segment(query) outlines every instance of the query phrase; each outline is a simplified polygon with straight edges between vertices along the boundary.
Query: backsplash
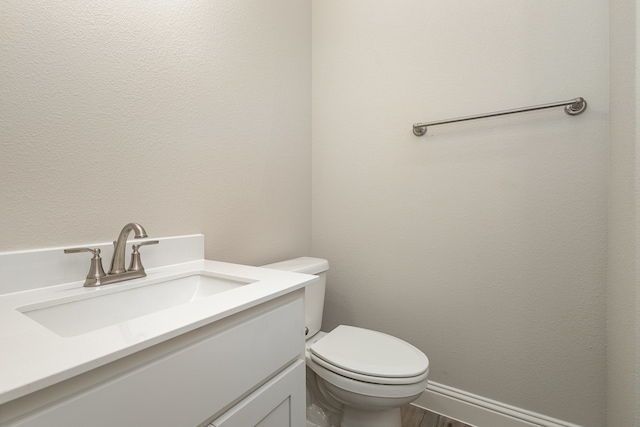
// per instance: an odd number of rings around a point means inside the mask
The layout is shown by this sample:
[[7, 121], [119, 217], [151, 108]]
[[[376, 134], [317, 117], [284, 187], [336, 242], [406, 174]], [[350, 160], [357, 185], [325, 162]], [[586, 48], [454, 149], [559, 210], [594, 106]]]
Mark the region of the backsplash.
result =
[[[89, 269], [90, 254], [65, 254], [63, 250], [71, 246], [39, 249], [0, 253], [0, 295], [84, 280]], [[158, 238], [154, 236], [142, 240], [159, 240], [160, 244], [146, 247], [141, 251], [143, 264], [147, 269], [198, 260], [204, 258], [204, 234]], [[76, 247], [83, 247], [100, 248], [103, 263], [107, 268], [113, 252], [113, 244], [109, 242], [73, 245]], [[127, 251], [131, 252], [131, 245], [136, 242], [130, 240]]]

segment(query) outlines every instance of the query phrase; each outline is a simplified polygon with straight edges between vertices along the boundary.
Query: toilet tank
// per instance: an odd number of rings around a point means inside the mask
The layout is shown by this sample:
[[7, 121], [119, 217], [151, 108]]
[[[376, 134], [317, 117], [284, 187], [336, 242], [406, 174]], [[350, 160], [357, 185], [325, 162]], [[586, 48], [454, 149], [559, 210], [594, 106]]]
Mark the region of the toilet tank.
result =
[[329, 267], [328, 261], [324, 259], [308, 257], [301, 257], [262, 266], [262, 267], [280, 270], [317, 275], [319, 280], [305, 287], [305, 319], [306, 333], [305, 340], [316, 334], [320, 330], [322, 321], [326, 283], [326, 273]]

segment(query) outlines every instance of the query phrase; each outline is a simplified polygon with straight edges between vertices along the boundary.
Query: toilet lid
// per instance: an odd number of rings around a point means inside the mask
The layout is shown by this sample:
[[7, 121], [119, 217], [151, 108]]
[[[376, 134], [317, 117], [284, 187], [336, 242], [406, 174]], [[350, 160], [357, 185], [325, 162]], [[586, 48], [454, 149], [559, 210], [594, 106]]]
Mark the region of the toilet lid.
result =
[[[428, 358], [420, 350], [408, 343], [395, 337], [380, 332], [349, 326], [341, 325], [310, 346], [311, 355], [343, 370], [370, 377], [389, 378], [412, 378], [421, 376], [427, 372], [429, 365]], [[326, 368], [326, 363], [322, 363]]]

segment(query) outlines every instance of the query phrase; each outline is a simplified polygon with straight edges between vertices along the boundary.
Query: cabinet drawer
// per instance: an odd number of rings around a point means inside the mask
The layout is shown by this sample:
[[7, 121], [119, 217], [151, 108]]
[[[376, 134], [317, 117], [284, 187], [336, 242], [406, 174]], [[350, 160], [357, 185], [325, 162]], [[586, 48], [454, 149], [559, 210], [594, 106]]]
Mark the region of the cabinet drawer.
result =
[[305, 425], [305, 365], [304, 361], [299, 360], [271, 380], [213, 422], [209, 427], [300, 427]]
[[48, 426], [137, 427], [141, 426], [168, 427], [193, 426], [202, 424], [300, 356], [303, 350], [303, 298], [298, 298], [262, 311], [258, 310], [255, 316], [218, 331], [186, 347], [177, 350], [54, 404], [31, 415], [9, 424], [13, 426], [35, 427]]

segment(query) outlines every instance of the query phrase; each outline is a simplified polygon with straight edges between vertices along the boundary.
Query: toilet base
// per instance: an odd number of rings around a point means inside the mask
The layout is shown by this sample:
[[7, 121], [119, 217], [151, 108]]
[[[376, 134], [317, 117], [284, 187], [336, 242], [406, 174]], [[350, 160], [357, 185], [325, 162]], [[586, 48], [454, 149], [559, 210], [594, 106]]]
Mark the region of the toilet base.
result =
[[364, 410], [348, 406], [344, 406], [341, 427], [401, 427], [401, 412], [400, 408], [395, 408], [387, 410], [371, 411], [373, 410]]

